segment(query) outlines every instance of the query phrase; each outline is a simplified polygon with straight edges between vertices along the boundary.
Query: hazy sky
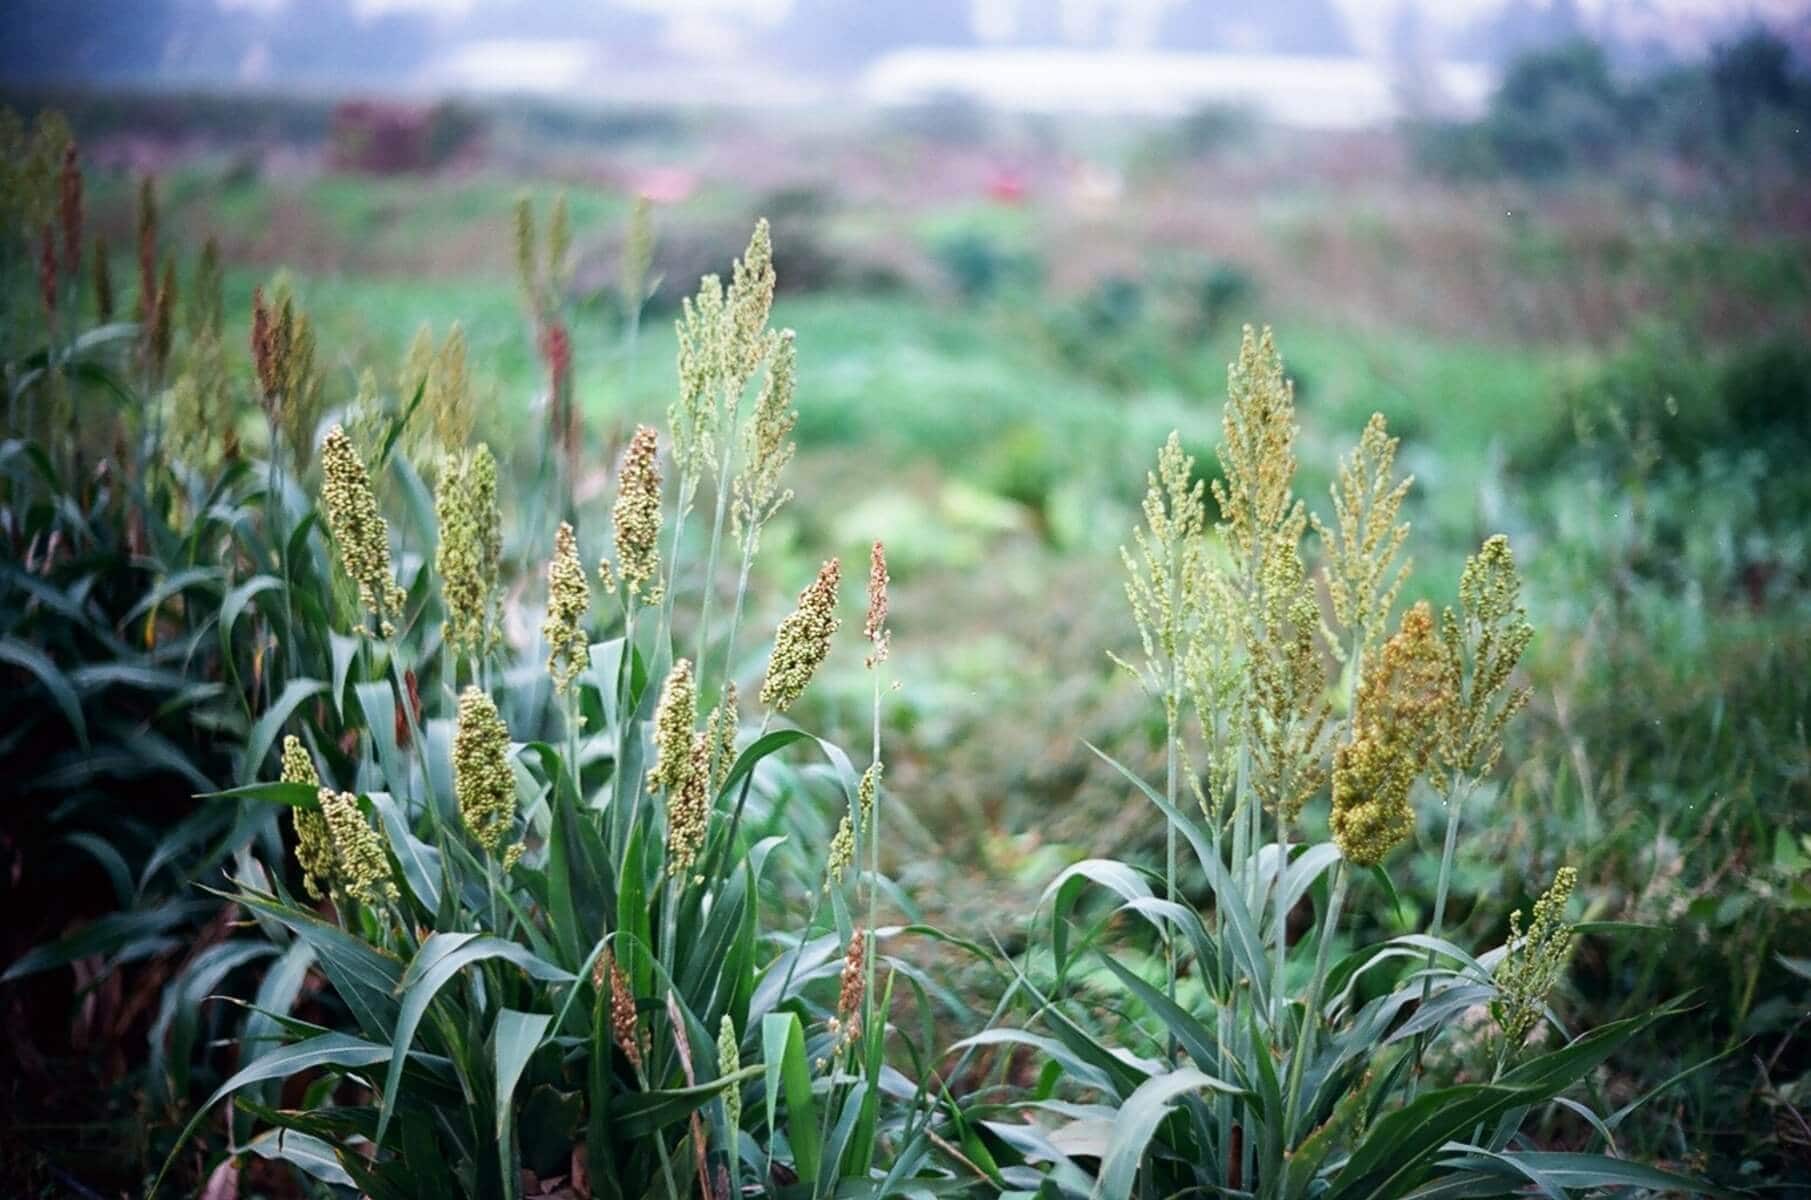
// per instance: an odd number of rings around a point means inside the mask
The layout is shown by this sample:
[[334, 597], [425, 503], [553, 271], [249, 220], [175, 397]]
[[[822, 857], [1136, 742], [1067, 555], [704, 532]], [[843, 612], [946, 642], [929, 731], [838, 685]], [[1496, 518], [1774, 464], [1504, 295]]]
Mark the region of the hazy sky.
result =
[[[1164, 13], [1178, 6], [1181, 0], [971, 0], [977, 36], [1007, 36], [1031, 10], [1057, 8], [1063, 28], [1109, 35], [1138, 44], [1141, 30], [1154, 30]], [[1664, 37], [1671, 27], [1678, 39], [1689, 41], [1691, 28], [1700, 23], [1743, 14], [1782, 20], [1796, 16], [1811, 21], [1805, 0], [1644, 0], [1639, 5], [1617, 4], [1615, 0], [1573, 0], [1586, 17], [1597, 17], [1614, 4], [1625, 21], [1634, 9], [1647, 9], [1647, 33]], [[612, 0], [614, 6], [668, 18], [676, 33], [689, 32], [716, 42], [745, 29], [780, 23], [791, 10], [795, 0]], [[1356, 43], [1365, 50], [1380, 50], [1405, 0], [1331, 0], [1343, 16]], [[352, 0], [353, 9], [367, 18], [401, 12], [439, 14], [453, 21], [478, 7], [503, 8], [526, 0]], [[1459, 29], [1503, 7], [1505, 0], [1418, 0], [1421, 18], [1434, 27]], [[307, 0], [217, 0], [223, 8], [275, 11]], [[849, 0], [853, 3], [878, 3], [886, 0]]]

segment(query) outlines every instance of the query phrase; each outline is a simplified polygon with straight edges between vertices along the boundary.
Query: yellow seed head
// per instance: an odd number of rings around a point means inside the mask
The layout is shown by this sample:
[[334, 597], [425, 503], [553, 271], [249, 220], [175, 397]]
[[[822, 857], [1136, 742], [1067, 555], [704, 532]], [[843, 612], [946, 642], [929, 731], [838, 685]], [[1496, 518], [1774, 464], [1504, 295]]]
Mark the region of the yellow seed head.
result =
[[858, 785], [858, 804], [863, 830], [869, 829], [873, 814], [873, 810], [883, 772], [883, 765], [877, 761], [871, 763], [860, 779]]
[[319, 794], [321, 811], [331, 838], [335, 857], [335, 896], [347, 896], [369, 906], [398, 898], [399, 893], [393, 881], [383, 836], [369, 824], [359, 809], [354, 795], [322, 788]]
[[681, 879], [690, 872], [706, 839], [712, 807], [712, 795], [710, 791], [710, 745], [703, 733], [691, 740], [684, 777], [677, 788], [667, 793], [667, 871], [670, 876]]
[[615, 556], [614, 573], [631, 596], [657, 601], [655, 582], [659, 572], [658, 538], [662, 523], [661, 480], [658, 462], [658, 434], [652, 426], [639, 425], [624, 454], [619, 473], [618, 489], [612, 513]]
[[776, 711], [784, 712], [800, 697], [828, 653], [830, 640], [840, 623], [836, 615], [840, 577], [840, 561], [832, 559], [823, 564], [815, 580], [801, 592], [797, 608], [779, 625], [760, 696], [761, 702]]
[[735, 744], [739, 726], [738, 695], [735, 683], [731, 681], [726, 684], [718, 705], [710, 712], [705, 725], [705, 736], [711, 748], [711, 769], [709, 789], [713, 797], [721, 791], [735, 760]]
[[463, 449], [469, 440], [476, 420], [467, 362], [467, 343], [461, 325], [454, 323], [439, 348], [428, 376], [424, 406], [430, 416], [441, 453], [450, 455]]
[[793, 458], [797, 447], [790, 439], [798, 415], [792, 405], [796, 376], [796, 337], [791, 329], [767, 336], [771, 347], [765, 376], [751, 420], [742, 429], [742, 468], [733, 485], [732, 530], [750, 554], [754, 554], [762, 527], [791, 499], [792, 491], [781, 486], [782, 474]]
[[319, 787], [319, 778], [311, 756], [298, 738], [294, 734], [285, 736], [282, 753], [281, 781], [285, 783], [297, 783]]
[[823, 888], [826, 892], [842, 882], [854, 858], [855, 844], [852, 816], [845, 812], [828, 849], [826, 881]]
[[631, 213], [622, 259], [619, 284], [624, 311], [637, 314], [648, 297], [648, 274], [652, 263], [654, 244], [651, 201], [645, 195], [637, 197]]
[[1219, 452], [1225, 481], [1215, 480], [1213, 489], [1228, 540], [1247, 561], [1256, 561], [1282, 533], [1294, 532], [1296, 541], [1305, 522], [1300, 505], [1292, 499], [1292, 484], [1296, 466], [1293, 385], [1283, 374], [1283, 365], [1268, 327], [1258, 336], [1249, 325], [1244, 329], [1239, 356], [1228, 371], [1228, 398], [1222, 421], [1223, 440]]
[[382, 637], [394, 635], [394, 619], [402, 610], [406, 599], [392, 572], [387, 521], [380, 515], [366, 469], [342, 427], [335, 423], [322, 445], [322, 499], [329, 529], [338, 548], [346, 575], [357, 585], [362, 606], [377, 621]]
[[668, 412], [673, 462], [687, 488], [694, 487], [706, 467], [716, 464], [715, 432], [719, 421], [724, 352], [723, 322], [725, 299], [720, 279], [715, 274], [702, 277], [696, 296], [683, 301], [680, 319], [676, 323], [680, 392]]
[[488, 854], [495, 854], [514, 824], [517, 806], [516, 783], [509, 762], [510, 737], [506, 726], [490, 696], [474, 685], [467, 687], [460, 699], [452, 753], [454, 790], [462, 820], [475, 841]]
[[1335, 517], [1331, 530], [1314, 517], [1313, 524], [1326, 548], [1328, 590], [1334, 614], [1341, 626], [1356, 633], [1361, 652], [1373, 645], [1385, 624], [1411, 563], [1398, 557], [1409, 532], [1408, 524], [1397, 519], [1413, 478], [1396, 479], [1393, 467], [1399, 440], [1389, 436], [1382, 413], [1372, 415], [1357, 446], [1341, 463], [1336, 481], [1330, 488]]
[[[291, 809], [292, 823], [296, 837], [296, 858], [304, 873], [304, 886], [312, 899], [323, 899], [325, 889], [332, 885], [335, 860], [332, 839], [320, 810], [297, 805]], [[312, 759], [298, 738], [287, 734], [283, 745], [281, 781], [320, 788], [320, 782]]]
[[728, 389], [728, 402], [733, 408], [739, 395], [767, 352], [766, 327], [776, 286], [769, 223], [763, 218], [758, 221], [742, 258], [734, 263], [727, 301], [728, 328], [724, 359]]
[[455, 455], [444, 464], [435, 490], [439, 532], [436, 561], [446, 612], [443, 637], [454, 654], [481, 656], [494, 650], [501, 641], [501, 592], [499, 580], [502, 539], [496, 464], [487, 444], [479, 443], [473, 452]]
[[1575, 938], [1575, 929], [1565, 921], [1565, 910], [1576, 881], [1576, 870], [1569, 866], [1560, 868], [1550, 888], [1535, 903], [1532, 921], [1524, 933], [1520, 909], [1513, 913], [1507, 953], [1494, 971], [1498, 994], [1489, 1006], [1510, 1048], [1519, 1047], [1540, 1018], [1541, 1011], [1569, 961]]
[[1503, 729], [1529, 700], [1529, 689], [1509, 686], [1516, 666], [1534, 635], [1520, 601], [1521, 583], [1507, 537], [1499, 534], [1488, 539], [1477, 554], [1468, 559], [1460, 577], [1460, 611], [1446, 610], [1442, 621], [1445, 685], [1453, 700], [1444, 714], [1438, 749], [1443, 770], [1436, 780], [1448, 792], [1460, 778], [1484, 776], [1493, 770], [1502, 750]]
[[557, 530], [554, 555], [548, 567], [549, 593], [548, 610], [543, 625], [543, 637], [549, 649], [547, 667], [558, 695], [565, 696], [589, 664], [589, 638], [583, 626], [583, 618], [590, 605], [590, 588], [577, 551], [575, 534], [570, 524], [563, 521]]
[[1344, 857], [1359, 866], [1374, 866], [1413, 832], [1413, 812], [1408, 799], [1413, 782], [1427, 764], [1442, 713], [1449, 701], [1431, 609], [1424, 601], [1404, 614], [1399, 631], [1384, 643], [1376, 665], [1359, 686], [1351, 740], [1336, 751], [1333, 775], [1331, 829]]
[[[718, 1073], [720, 1078], [726, 1078], [737, 1073], [741, 1067], [738, 1042], [734, 1024], [730, 1015], [726, 1012], [721, 1018], [718, 1039]], [[723, 1094], [723, 1100], [727, 1125], [733, 1130], [739, 1125], [742, 1108], [741, 1086], [735, 1085], [726, 1089]]]
[[549, 282], [555, 289], [563, 290], [570, 277], [570, 262], [571, 232], [567, 196], [562, 190], [555, 198], [549, 220], [548, 237], [548, 266]]
[[1206, 573], [1203, 567], [1203, 484], [1192, 481], [1194, 460], [1183, 452], [1178, 433], [1173, 431], [1159, 453], [1157, 469], [1147, 475], [1147, 492], [1143, 502], [1144, 527], [1133, 531], [1134, 549], [1121, 546], [1121, 558], [1127, 572], [1125, 590], [1139, 634], [1145, 661], [1141, 669], [1117, 659], [1153, 695], [1163, 698], [1168, 719], [1174, 720], [1181, 693], [1180, 673], [1173, 666], [1185, 659], [1201, 632]]
[[536, 238], [532, 199], [524, 192], [516, 200], [513, 212], [513, 230], [516, 266], [519, 284], [531, 307], [538, 311], [538, 271], [536, 259]]
[[1248, 632], [1250, 702], [1246, 711], [1254, 789], [1268, 807], [1290, 823], [1326, 777], [1320, 744], [1331, 711], [1325, 698], [1326, 669], [1316, 643], [1321, 616], [1292, 534], [1284, 532], [1262, 558], [1256, 619]]
[[674, 662], [664, 682], [654, 715], [654, 741], [655, 759], [648, 772], [647, 787], [650, 793], [665, 792], [676, 795], [685, 786], [692, 764], [691, 751], [697, 719], [696, 687], [691, 660], [682, 657]]

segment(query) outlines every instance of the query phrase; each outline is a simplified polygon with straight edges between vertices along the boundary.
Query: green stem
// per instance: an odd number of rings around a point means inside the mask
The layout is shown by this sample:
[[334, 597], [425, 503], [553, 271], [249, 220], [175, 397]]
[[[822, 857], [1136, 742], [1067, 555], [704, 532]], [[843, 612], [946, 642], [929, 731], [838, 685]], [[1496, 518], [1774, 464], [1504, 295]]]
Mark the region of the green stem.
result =
[[[1172, 653], [1169, 668], [1171, 690], [1166, 699], [1167, 734], [1166, 739], [1166, 798], [1172, 811], [1176, 806], [1179, 766], [1176, 684], [1177, 664]], [[1165, 897], [1170, 904], [1177, 903], [1178, 847], [1176, 821], [1166, 818]], [[1177, 966], [1174, 939], [1166, 934], [1164, 944], [1166, 968], [1167, 996], [1173, 1004], [1177, 994]], [[1168, 1055], [1173, 1064], [1179, 1052], [1179, 1045], [1173, 1029], [1168, 1038]]]
[[635, 647], [635, 624], [638, 606], [634, 597], [625, 596], [624, 646], [617, 676], [616, 703], [615, 754], [612, 771], [612, 806], [625, 803], [623, 769], [628, 735], [634, 724], [633, 714], [628, 712], [629, 694], [632, 676]]
[[1342, 858], [1334, 863], [1332, 890], [1327, 912], [1320, 924], [1320, 937], [1303, 1017], [1302, 1032], [1291, 1058], [1285, 1115], [1285, 1145], [1292, 1145], [1300, 1112], [1302, 1082], [1308, 1061], [1313, 1055], [1321, 1017], [1320, 1011], [1330, 951], [1347, 893], [1349, 877], [1345, 862]]
[[[679, 1195], [668, 1151], [665, 1145], [664, 1133], [658, 1130], [652, 1135], [666, 1186], [668, 1200], [679, 1200]], [[637, 1081], [644, 1094], [650, 1091], [644, 1070], [638, 1066], [635, 1070]]]
[[[878, 906], [879, 848], [880, 781], [877, 774], [872, 791], [873, 795], [866, 830], [869, 849], [868, 903], [865, 965], [863, 1026], [864, 1040], [876, 1036], [873, 1019], [875, 1003], [874, 997], [877, 950], [876, 923]], [[880, 708], [881, 694], [880, 663], [876, 662], [870, 669], [873, 677], [871, 769], [877, 771], [880, 763]]]
[[1283, 995], [1286, 976], [1288, 911], [1284, 901], [1285, 877], [1288, 866], [1288, 830], [1286, 818], [1280, 808], [1277, 815], [1277, 862], [1274, 889], [1276, 898], [1275, 905], [1276, 910], [1274, 927], [1275, 951], [1273, 974], [1271, 985], [1271, 1008], [1270, 1019], [1273, 1028], [1279, 1028], [1283, 1009]]
[[669, 643], [678, 581], [679, 554], [684, 526], [689, 518], [696, 491], [696, 479], [682, 474], [676, 502], [672, 532], [669, 545], [665, 582], [662, 591], [659, 620], [654, 645], [658, 647]]
[[[1462, 777], [1452, 789], [1446, 803], [1447, 815], [1442, 854], [1437, 879], [1434, 907], [1428, 936], [1437, 938], [1442, 936], [1453, 865], [1456, 853], [1456, 839], [1462, 809], [1473, 781]], [[1414, 1097], [1419, 1085], [1428, 1035], [1424, 1032], [1417, 1035], [1414, 1050], [1414, 1065], [1410, 1077], [1410, 1099]], [[1424, 976], [1419, 1004], [1425, 1006], [1431, 994], [1432, 976]], [[1426, 962], [1426, 969], [1432, 971], [1436, 964], [1436, 953], [1430, 948]]]

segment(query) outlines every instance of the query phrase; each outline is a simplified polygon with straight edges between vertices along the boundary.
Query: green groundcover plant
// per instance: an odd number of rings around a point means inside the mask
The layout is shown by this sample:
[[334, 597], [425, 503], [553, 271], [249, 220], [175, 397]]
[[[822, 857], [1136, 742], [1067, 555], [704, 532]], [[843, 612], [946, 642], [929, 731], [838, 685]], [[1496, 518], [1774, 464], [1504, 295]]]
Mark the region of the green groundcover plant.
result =
[[[1163, 706], [1168, 768], [1160, 786], [1106, 760], [1163, 814], [1169, 834], [1161, 876], [1109, 859], [1072, 865], [1049, 885], [1048, 973], [1018, 975], [1014, 989], [1032, 1004], [1033, 1025], [992, 1027], [961, 1046], [1026, 1048], [1045, 1063], [1030, 1094], [984, 1088], [969, 1111], [1000, 1151], [1001, 1181], [1046, 1196], [1470, 1197], [1622, 1187], [1698, 1191], [1693, 1179], [1617, 1156], [1616, 1129], [1651, 1093], [1608, 1113], [1592, 1107], [1591, 1073], [1632, 1037], [1678, 1010], [1675, 1004], [1572, 1035], [1547, 1004], [1581, 929], [1565, 917], [1576, 873], [1563, 867], [1527, 917], [1514, 913], [1507, 942], [1477, 956], [1442, 936], [1452, 863], [1467, 800], [1485, 787], [1502, 751], [1504, 727], [1528, 700], [1513, 672], [1531, 637], [1508, 539], [1492, 536], [1464, 566], [1457, 607], [1437, 618], [1425, 601], [1392, 618], [1409, 570], [1400, 510], [1411, 481], [1395, 475], [1396, 442], [1374, 416], [1332, 486], [1333, 518], [1323, 523], [1293, 496], [1296, 430], [1292, 390], [1270, 336], [1248, 331], [1230, 375], [1211, 530], [1202, 485], [1174, 435], [1160, 454], [1126, 566], [1143, 659], [1123, 664]], [[1427, 928], [1335, 953], [1353, 886], [1392, 888], [1385, 860], [1414, 830], [1413, 798], [1419, 781], [1444, 812], [1445, 836], [1437, 893]], [[1586, 1123], [1595, 1146], [1583, 1152], [1545, 1151], [1520, 1133], [1535, 1113], [1557, 1106]], [[1307, 805], [1327, 794], [1329, 841], [1312, 841]], [[1322, 549], [1321, 588], [1304, 567], [1302, 545], [1311, 525]], [[1112, 898], [1104, 913], [1083, 903], [1090, 892]], [[1128, 923], [1154, 930], [1154, 942], [1133, 939]], [[1191, 881], [1207, 896], [1202, 909], [1186, 900]]]
[[[1620, 1156], [1617, 1129], [1654, 1091], [1612, 1110], [1594, 1093], [1593, 1070], [1676, 1005], [1572, 1035], [1547, 1004], [1583, 925], [1566, 917], [1576, 876], [1564, 868], [1504, 943], [1475, 957], [1445, 936], [1446, 899], [1467, 803], [1491, 788], [1505, 727], [1526, 701], [1515, 670], [1531, 637], [1507, 540], [1490, 538], [1466, 566], [1454, 610], [1396, 604], [1408, 573], [1395, 442], [1375, 417], [1340, 473], [1324, 524], [1294, 498], [1294, 399], [1269, 336], [1249, 335], [1231, 372], [1214, 528], [1179, 438], [1162, 449], [1127, 568], [1143, 656], [1127, 667], [1162, 704], [1167, 767], [1160, 787], [1111, 764], [1164, 815], [1163, 871], [1092, 859], [1065, 870], [1046, 891], [1051, 937], [1020, 965], [953, 941], [1001, 970], [997, 1016], [936, 1071], [932, 995], [968, 1030], [965, 1008], [883, 945], [936, 930], [881, 928], [882, 706], [889, 644], [886, 552], [873, 543], [861, 635], [873, 688], [867, 766], [788, 721], [838, 635], [842, 564], [826, 561], [774, 635], [746, 723], [737, 645], [763, 528], [790, 501], [795, 339], [768, 326], [775, 279], [764, 222], [725, 284], [710, 276], [680, 310], [677, 394], [664, 429], [638, 427], [617, 462], [608, 512], [579, 502], [582, 451], [562, 296], [570, 229], [556, 207], [542, 254], [529, 207], [515, 214], [523, 294], [550, 380], [540, 473], [520, 483], [484, 440], [460, 331], [419, 338], [391, 392], [366, 371], [348, 405], [326, 395], [310, 319], [281, 279], [253, 298], [248, 380], [225, 353], [219, 258], [209, 247], [184, 291], [158, 250], [153, 192], [140, 194], [138, 310], [116, 323], [105, 248], [91, 251], [94, 328], [80, 334], [80, 179], [66, 131], [49, 121], [26, 140], [3, 198], [38, 254], [3, 298], [31, 297], [7, 347], [6, 533], [27, 550], [9, 565], [0, 659], [35, 686], [15, 739], [55, 718], [74, 738], [30, 785], [52, 791], [87, 766], [54, 834], [107, 869], [123, 910], [9, 964], [9, 981], [101, 958], [102, 979], [212, 930], [162, 985], [151, 1027], [148, 1103], [187, 1120], [151, 1190], [207, 1179], [227, 1190], [250, 1155], [289, 1163], [320, 1186], [374, 1197], [1047, 1195], [1478, 1196], [1620, 1187], [1694, 1191], [1691, 1179]], [[1423, 930], [1353, 947], [1341, 923], [1354, 887], [1393, 893], [1386, 858], [1413, 831], [1417, 788], [1443, 808], [1445, 836], [1432, 918]], [[120, 769], [173, 771], [204, 798], [169, 829], [107, 821], [110, 775], [93, 771], [97, 746]], [[1591, 1145], [1557, 1153], [1523, 1131], [1553, 1111], [1582, 1123]], [[827, 841], [799, 813], [826, 800], [841, 819]], [[632, 314], [645, 296], [645, 243], [623, 289]], [[129, 722], [102, 701], [128, 687], [146, 696]], [[998, 1050], [1009, 1078], [991, 1084], [970, 1068]], [[1322, 546], [1318, 574], [1303, 557], [1310, 528]]]
[[[266, 1036], [191, 1119], [191, 1132], [229, 1100], [257, 1129], [243, 1147], [372, 1196], [519, 1196], [525, 1182], [556, 1181], [575, 1195], [828, 1194], [843, 1187], [949, 1186], [950, 1172], [928, 1164], [941, 1102], [887, 1064], [889, 999], [896, 973], [877, 943], [881, 676], [887, 655], [887, 572], [882, 545], [874, 543], [863, 632], [874, 677], [875, 741], [864, 773], [837, 747], [786, 723], [784, 715], [811, 682], [839, 626], [840, 563], [828, 560], [776, 632], [758, 695], [760, 727], [743, 730], [731, 663], [762, 526], [790, 499], [782, 473], [792, 455], [793, 338], [766, 326], [775, 277], [764, 223], [726, 286], [708, 277], [680, 319], [679, 389], [665, 439], [645, 425], [630, 440], [617, 473], [608, 558], [588, 567], [572, 523], [559, 523], [545, 573], [544, 664], [509, 664], [502, 651], [501, 494], [489, 449], [442, 441], [434, 462], [436, 543], [409, 556], [416, 579], [407, 589], [374, 484], [407, 420], [401, 415], [369, 463], [339, 424], [322, 441], [320, 503], [307, 519], [331, 539], [355, 620], [325, 696], [333, 707], [355, 702], [363, 724], [338, 744], [309, 746], [312, 730], [285, 738], [280, 780], [247, 784], [225, 795], [289, 807], [304, 895], [284, 886], [285, 864], [243, 855], [227, 897], [252, 915], [285, 957], [318, 969], [351, 1021], [337, 1029], [257, 1008]], [[819, 854], [806, 927], [783, 932], [769, 925], [781, 835], [753, 836], [799, 773], [775, 757], [792, 747], [813, 750], [847, 813], [833, 843]], [[683, 532], [704, 483], [715, 497], [689, 655], [675, 634]], [[738, 560], [735, 597], [713, 638], [713, 582], [733, 552]], [[555, 739], [516, 736], [550, 690]], [[279, 344], [261, 370], [275, 380], [291, 375]], [[662, 462], [676, 477], [666, 503]]]

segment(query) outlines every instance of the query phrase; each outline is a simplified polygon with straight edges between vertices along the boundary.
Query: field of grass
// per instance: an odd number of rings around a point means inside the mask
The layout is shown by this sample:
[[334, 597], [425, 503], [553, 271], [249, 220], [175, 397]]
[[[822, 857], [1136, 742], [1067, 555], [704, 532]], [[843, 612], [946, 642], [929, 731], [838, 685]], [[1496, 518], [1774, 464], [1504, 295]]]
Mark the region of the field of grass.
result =
[[[1295, 390], [1297, 493], [1322, 514], [1342, 456], [1374, 411], [1400, 440], [1416, 578], [1404, 600], [1456, 605], [1460, 568], [1491, 533], [1510, 535], [1535, 637], [1515, 676], [1532, 696], [1496, 774], [1480, 783], [1459, 852], [1442, 866], [1440, 806], [1425, 796], [1389, 890], [1359, 888], [1337, 953], [1419, 928], [1451, 886], [1444, 934], [1462, 946], [1493, 946], [1566, 864], [1580, 873], [1572, 911], [1586, 924], [1552, 1008], [1572, 1032], [1692, 1005], [1640, 1034], [1579, 1086], [1604, 1114], [1671, 1084], [1618, 1130], [1620, 1151], [1745, 1188], [1804, 1181], [1811, 1167], [1811, 1065], [1803, 1030], [1811, 972], [1811, 782], [1804, 719], [1811, 710], [1811, 552], [1795, 455], [1811, 445], [1804, 337], [1811, 308], [1811, 232], [1793, 221], [1643, 201], [1602, 180], [1544, 187], [1441, 183], [1413, 172], [1398, 144], [1265, 136], [1229, 157], [1153, 159], [1151, 144], [1119, 145], [1105, 200], [1076, 181], [1070, 155], [1007, 138], [1034, 187], [1029, 201], [987, 199], [984, 149], [815, 131], [816, 170], [751, 169], [783, 136], [747, 144], [691, 127], [668, 163], [640, 148], [615, 157], [591, 147], [417, 178], [340, 175], [287, 153], [257, 170], [217, 153], [172, 162], [158, 182], [163, 234], [186, 284], [203, 238], [221, 246], [228, 370], [249, 379], [252, 296], [279, 272], [313, 327], [326, 424], [347, 418], [365, 368], [393, 395], [417, 329], [463, 329], [476, 428], [524, 497], [545, 486], [552, 445], [548, 371], [512, 265], [511, 208], [526, 195], [541, 220], [564, 194], [574, 231], [572, 284], [560, 293], [583, 435], [568, 488], [587, 560], [605, 551], [620, 453], [637, 425], [665, 426], [675, 394], [676, 299], [703, 270], [727, 272], [754, 217], [772, 216], [779, 287], [770, 322], [797, 335], [795, 501], [765, 529], [734, 675], [757, 679], [772, 630], [823, 558], [843, 561], [843, 626], [860, 628], [860, 567], [877, 535], [888, 548], [895, 687], [877, 719], [860, 646], [841, 645], [791, 717], [836, 744], [864, 747], [874, 720], [887, 748], [886, 918], [937, 927], [954, 940], [917, 944], [941, 1053], [1000, 999], [999, 979], [954, 946], [971, 941], [1046, 981], [1055, 963], [1031, 934], [1051, 878], [1079, 862], [1121, 857], [1159, 881], [1169, 823], [1087, 744], [1156, 780], [1170, 740], [1161, 716], [1107, 655], [1138, 652], [1120, 567], [1156, 450], [1173, 429], [1203, 475], [1215, 478], [1222, 406], [1243, 323], [1272, 324]], [[653, 298], [637, 324], [616, 291], [639, 169], [689, 171], [690, 195], [656, 207]], [[134, 177], [107, 169], [90, 176], [89, 222], [109, 239], [122, 312], [131, 312]], [[510, 605], [537, 616], [551, 507], [509, 527]], [[801, 879], [835, 827], [835, 807], [805, 786], [763, 821], [793, 836]], [[1101, 1029], [1113, 1012], [1148, 1039], [1154, 1010], [1125, 1003], [1106, 970], [1061, 970]], [[54, 1152], [6, 1137], [6, 1156], [42, 1189], [96, 1139], [79, 1121]], [[93, 1070], [114, 1122], [157, 1107], [125, 1054]], [[1571, 1108], [1529, 1117], [1524, 1149], [1603, 1148]], [[1038, 1068], [1007, 1055], [953, 1069], [979, 1097]], [[69, 1129], [70, 1102], [40, 1114], [13, 1083], [2, 1107], [23, 1129]], [[538, 672], [533, 619], [510, 625], [512, 685]], [[1088, 938], [1112, 929], [1158, 979], [1162, 956], [1102, 906]], [[818, 919], [816, 880], [787, 879], [780, 908]], [[518, 693], [513, 709], [566, 736], [542, 690]], [[18, 950], [79, 925], [39, 909]], [[246, 446], [264, 446], [265, 418], [248, 404], [236, 421]], [[17, 565], [43, 553], [20, 520], [7, 530]], [[1314, 803], [1297, 837], [1327, 845], [1326, 805]], [[193, 993], [247, 986], [239, 959]], [[1182, 891], [1203, 913], [1220, 904], [1204, 875]], [[4, 635], [29, 630], [33, 603], [22, 589]], [[974, 186], [928, 181], [914, 149]], [[32, 1028], [61, 998], [38, 980]], [[1479, 1066], [1461, 1056], [1436, 1068], [1464, 1083]], [[127, 1011], [117, 1023], [142, 1045], [146, 1015]], [[406, 474], [390, 518], [408, 530]], [[699, 563], [705, 534], [694, 524], [683, 550]], [[682, 611], [671, 628], [682, 643], [698, 628]], [[598, 782], [591, 752], [573, 787]]]

